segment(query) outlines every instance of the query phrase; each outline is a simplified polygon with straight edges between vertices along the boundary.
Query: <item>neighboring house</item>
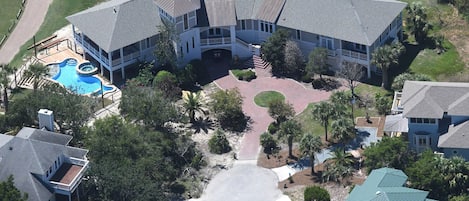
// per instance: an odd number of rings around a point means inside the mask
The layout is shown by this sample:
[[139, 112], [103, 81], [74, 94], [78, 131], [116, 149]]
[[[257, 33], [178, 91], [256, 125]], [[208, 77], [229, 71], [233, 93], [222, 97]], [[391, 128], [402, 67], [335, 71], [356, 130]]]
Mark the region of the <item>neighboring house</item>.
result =
[[75, 43], [82, 47], [86, 55], [99, 62], [102, 74], [108, 72], [112, 83], [114, 79], [113, 72], [120, 71], [123, 79], [125, 75], [125, 67], [138, 61], [154, 61], [153, 51], [156, 46], [159, 30], [165, 20], [173, 23], [179, 37], [174, 43], [180, 64], [184, 64], [193, 59], [201, 59], [205, 52], [222, 49], [230, 51], [232, 56], [245, 58], [257, 53], [256, 47], [263, 42], [276, 30], [282, 28], [289, 30], [292, 39], [297, 42], [306, 57], [315, 47], [323, 47], [329, 49], [329, 62], [334, 69], [339, 69], [343, 61], [355, 62], [365, 66], [369, 78], [372, 71], [379, 71], [370, 63], [372, 51], [388, 42], [397, 40], [402, 37], [402, 10], [406, 7], [406, 3], [392, 0], [237, 0], [111, 0], [67, 17], [68, 21], [72, 24]]
[[28, 128], [25, 127], [15, 136], [0, 134], [0, 181], [4, 181], [11, 175], [13, 175], [16, 188], [28, 194], [28, 200], [34, 201], [75, 200], [79, 197], [77, 188], [81, 181], [84, 173], [88, 167], [88, 161], [86, 157], [88, 150], [67, 146], [72, 138], [71, 136], [56, 133], [38, 129]]
[[347, 201], [435, 201], [427, 198], [428, 193], [429, 192], [405, 187], [406, 182], [408, 178], [403, 171], [391, 168], [381, 168], [373, 170], [367, 178], [362, 185], [356, 185], [348, 196]]
[[460, 156], [469, 161], [469, 83], [443, 82], [406, 81], [402, 93], [402, 97], [400, 103], [403, 109], [403, 116], [408, 119], [408, 138], [410, 147], [414, 148], [417, 152], [421, 152], [427, 149], [444, 153], [445, 157]]

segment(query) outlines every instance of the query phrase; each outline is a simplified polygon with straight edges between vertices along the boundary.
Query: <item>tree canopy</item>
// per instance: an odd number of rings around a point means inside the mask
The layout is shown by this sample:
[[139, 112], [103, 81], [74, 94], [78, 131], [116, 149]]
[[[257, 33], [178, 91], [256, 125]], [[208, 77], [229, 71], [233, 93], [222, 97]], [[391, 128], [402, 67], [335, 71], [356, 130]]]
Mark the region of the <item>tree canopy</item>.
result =
[[23, 194], [15, 187], [14, 183], [14, 179], [12, 175], [10, 175], [6, 181], [0, 182], [0, 201], [27, 201], [28, 199], [28, 195], [27, 193], [23, 193]]
[[408, 149], [408, 145], [405, 141], [400, 138], [396, 137], [385, 137], [379, 142], [373, 143], [368, 147], [364, 150], [364, 155], [366, 159], [363, 164], [367, 167], [368, 171], [384, 167], [389, 167], [403, 170], [407, 168], [416, 158], [415, 154]]
[[220, 124], [222, 128], [227, 129], [232, 131], [243, 132], [247, 125], [247, 119], [242, 110], [242, 104], [243, 100], [240, 92], [236, 89], [230, 89], [228, 90], [220, 90], [212, 94], [211, 95], [212, 100], [210, 104], [211, 111], [214, 113]]
[[292, 158], [293, 156], [292, 151], [293, 145], [293, 141], [301, 135], [302, 129], [301, 131], [301, 126], [297, 121], [293, 120], [289, 120], [280, 124], [280, 127], [278, 132], [279, 138], [282, 138], [286, 140], [289, 148], [289, 157]]
[[273, 100], [274, 101], [269, 102], [268, 109], [269, 116], [273, 118], [276, 122], [278, 124], [279, 124], [289, 119], [295, 115], [295, 112], [293, 106], [290, 104], [285, 102], [285, 101], [277, 99]]
[[329, 66], [327, 62], [328, 58], [328, 49], [320, 47], [318, 47], [313, 50], [309, 55], [309, 59], [306, 66], [306, 71], [311, 74], [319, 74], [322, 80], [322, 74], [326, 74], [329, 69]]
[[388, 88], [388, 72], [391, 67], [399, 62], [399, 57], [405, 52], [405, 48], [401, 43], [397, 42], [390, 45], [386, 45], [376, 48], [372, 54], [372, 58], [371, 63], [377, 66], [382, 72], [382, 82], [381, 86], [386, 89]]
[[267, 40], [267, 41], [262, 44], [262, 57], [264, 60], [269, 62], [272, 66], [272, 73], [275, 75], [281, 75], [283, 74], [285, 57], [285, 48], [289, 34], [287, 30], [283, 29], [277, 29]]

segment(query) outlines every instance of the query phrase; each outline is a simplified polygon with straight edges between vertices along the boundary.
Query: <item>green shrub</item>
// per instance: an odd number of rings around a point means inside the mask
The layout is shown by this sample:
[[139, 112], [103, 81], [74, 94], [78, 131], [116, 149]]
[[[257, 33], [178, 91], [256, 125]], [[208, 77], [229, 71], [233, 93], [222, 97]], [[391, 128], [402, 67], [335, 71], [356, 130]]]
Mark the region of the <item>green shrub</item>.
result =
[[264, 149], [264, 153], [268, 153], [271, 154], [272, 150], [277, 148], [277, 142], [273, 136], [272, 134], [265, 132], [260, 136], [260, 141], [261, 145]]
[[314, 80], [313, 79], [310, 73], [306, 73], [306, 74], [301, 76], [301, 81], [306, 83], [310, 83]]
[[279, 129], [279, 125], [275, 122], [271, 122], [273, 123], [270, 123], [268, 127], [268, 132], [271, 134], [275, 134]]
[[188, 87], [194, 86], [197, 80], [197, 75], [195, 71], [195, 69], [192, 64], [187, 64], [185, 68], [178, 70], [177, 74], [177, 78], [179, 83], [181, 87], [186, 88], [190, 88]]
[[251, 81], [251, 80], [256, 78], [257, 77], [255, 73], [256, 72], [254, 72], [250, 70], [243, 70], [235, 69], [231, 71], [235, 77], [236, 76], [238, 80]]
[[217, 130], [214, 135], [210, 139], [208, 143], [209, 147], [209, 150], [211, 153], [220, 154], [226, 153], [232, 150], [227, 139], [225, 135], [222, 131], [218, 130]]
[[404, 73], [395, 77], [391, 87], [394, 91], [401, 91], [403, 88], [405, 81], [409, 80], [416, 81], [431, 81], [431, 77], [425, 74], [418, 74]]
[[304, 200], [307, 201], [330, 201], [330, 196], [327, 190], [319, 186], [308, 186], [304, 191]]
[[379, 93], [378, 92], [375, 96], [375, 108], [381, 116], [385, 114], [390, 110], [392, 102], [390, 98], [386, 96], [382, 95]]
[[324, 85], [324, 81], [321, 79], [313, 79], [312, 81], [312, 85], [314, 89], [322, 89]]
[[172, 100], [174, 100], [178, 98], [181, 92], [181, 90], [178, 85], [177, 78], [175, 75], [167, 71], [163, 70], [158, 72], [153, 81], [153, 86], [157, 88], [163, 92], [166, 98], [168, 98]]

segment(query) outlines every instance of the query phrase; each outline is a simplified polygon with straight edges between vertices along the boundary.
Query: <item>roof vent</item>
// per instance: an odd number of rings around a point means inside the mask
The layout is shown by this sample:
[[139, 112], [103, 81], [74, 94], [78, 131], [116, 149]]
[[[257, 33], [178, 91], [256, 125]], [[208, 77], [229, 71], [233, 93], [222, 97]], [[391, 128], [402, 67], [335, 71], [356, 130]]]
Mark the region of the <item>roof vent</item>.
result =
[[10, 151], [13, 150], [13, 147], [10, 146], [9, 149]]
[[116, 8], [113, 8], [113, 12], [116, 13], [117, 13], [117, 12]]
[[377, 190], [376, 195], [380, 195], [381, 193], [382, 192], [378, 191]]

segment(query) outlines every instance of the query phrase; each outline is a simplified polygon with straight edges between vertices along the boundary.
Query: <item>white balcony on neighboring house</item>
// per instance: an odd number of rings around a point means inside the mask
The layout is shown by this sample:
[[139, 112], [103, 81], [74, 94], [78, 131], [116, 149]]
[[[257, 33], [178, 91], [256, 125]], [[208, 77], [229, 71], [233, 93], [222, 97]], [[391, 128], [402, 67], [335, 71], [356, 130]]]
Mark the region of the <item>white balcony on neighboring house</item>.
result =
[[73, 193], [80, 183], [86, 170], [88, 169], [88, 165], [89, 161], [76, 158], [69, 158], [69, 161], [62, 164], [55, 174], [51, 178], [49, 181], [50, 184], [56, 193], [63, 194], [69, 194]]
[[391, 114], [397, 114], [402, 113], [404, 108], [403, 107], [401, 103], [402, 93], [403, 92], [395, 92], [394, 95], [393, 101], [392, 103]]
[[348, 58], [360, 60], [365, 61], [369, 60], [368, 59], [367, 54], [355, 51], [343, 49], [338, 49], [338, 50], [343, 58]]

